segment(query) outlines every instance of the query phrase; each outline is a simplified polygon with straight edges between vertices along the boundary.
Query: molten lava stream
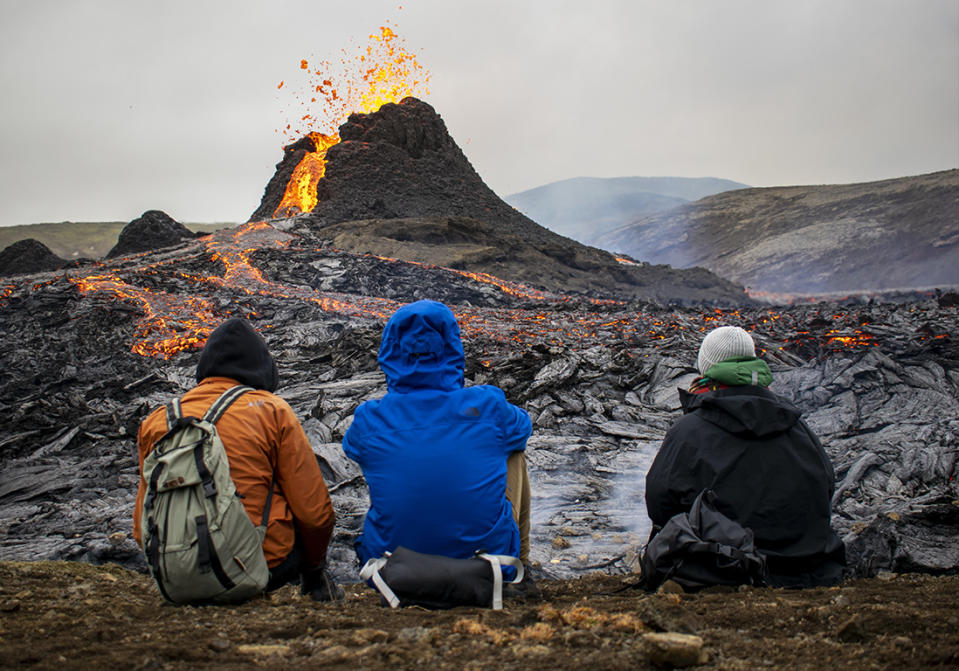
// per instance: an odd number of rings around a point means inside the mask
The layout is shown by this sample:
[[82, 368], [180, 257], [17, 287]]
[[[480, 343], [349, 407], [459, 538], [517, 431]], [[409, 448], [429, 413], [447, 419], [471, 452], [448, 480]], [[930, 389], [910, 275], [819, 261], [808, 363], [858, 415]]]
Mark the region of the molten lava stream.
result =
[[212, 259], [223, 263], [225, 269], [223, 277], [210, 277], [205, 279], [227, 288], [237, 289], [250, 295], [260, 295], [281, 298], [290, 298], [312, 302], [325, 311], [360, 317], [384, 320], [400, 305], [394, 301], [387, 299], [368, 297], [357, 297], [353, 300], [333, 298], [328, 294], [321, 294], [308, 287], [293, 287], [275, 283], [264, 278], [261, 271], [253, 265], [249, 257], [254, 251], [271, 246], [282, 248], [287, 246], [292, 238], [288, 235], [281, 233], [265, 222], [253, 222], [242, 227], [231, 237], [211, 239], [206, 245]]
[[522, 309], [458, 308], [454, 310], [464, 337], [470, 339], [484, 337], [501, 342], [512, 342], [521, 347], [537, 343], [583, 349], [599, 344], [610, 344], [632, 338], [638, 330], [635, 322], [643, 318], [641, 314], [627, 315], [611, 320], [609, 315], [593, 315], [569, 318], [558, 315]]
[[830, 330], [825, 333], [825, 344], [830, 345], [838, 345], [847, 348], [879, 346], [872, 335], [856, 329], [852, 334], [844, 333], [838, 330]]
[[130, 351], [145, 356], [157, 356], [167, 359], [181, 350], [197, 346], [205, 341], [214, 326], [220, 320], [209, 301], [193, 297], [184, 297], [130, 285], [114, 274], [68, 279], [83, 293], [101, 293], [112, 294], [115, 298], [139, 305], [145, 315], [138, 321], [134, 335], [137, 339]]
[[289, 236], [280, 237], [277, 231], [264, 222], [254, 222], [238, 228], [232, 236], [212, 236], [206, 245], [211, 260], [221, 262], [224, 266], [224, 273], [223, 277], [211, 276], [205, 279], [223, 286], [237, 289], [251, 295], [258, 293], [262, 287], [270, 284], [262, 275], [260, 271], [251, 264], [249, 257], [254, 251], [271, 246], [282, 248], [289, 244]]
[[509, 295], [536, 300], [545, 300], [558, 302], [570, 300], [566, 296], [559, 294], [553, 294], [537, 290], [518, 283], [507, 281], [486, 273], [475, 273], [437, 265], [421, 262], [405, 260], [371, 254], [367, 254], [371, 257], [395, 263], [402, 263], [430, 269], [438, 269], [459, 275], [478, 282], [493, 285]]
[[[455, 309], [463, 334], [468, 338], [487, 337], [495, 340], [525, 345], [536, 343], [570, 346], [577, 349], [635, 338], [642, 334], [650, 340], [663, 340], [677, 332], [696, 328], [695, 317], [683, 317], [674, 313], [668, 319], [656, 319], [639, 313], [559, 314], [522, 309], [462, 308]], [[310, 302], [324, 311], [383, 322], [403, 303], [389, 299], [366, 296], [321, 293], [305, 286], [288, 286], [267, 280], [249, 258], [257, 249], [284, 249], [293, 238], [264, 222], [255, 222], [233, 230], [218, 232], [204, 242], [211, 260], [223, 263], [223, 275], [202, 277], [176, 272], [181, 279], [195, 283], [210, 283], [229, 291]], [[83, 292], [106, 292], [119, 299], [139, 304], [144, 314], [137, 324], [135, 335], [138, 340], [131, 349], [138, 354], [168, 358], [182, 349], [202, 346], [212, 329], [229, 314], [215, 311], [211, 302], [199, 297], [181, 296], [131, 285], [116, 275], [103, 274], [69, 279]], [[833, 329], [814, 335], [807, 329], [796, 329], [794, 342], [800, 345], [803, 340], [818, 340], [825, 345], [844, 347], [860, 347], [877, 345], [872, 335], [848, 329]], [[520, 297], [558, 303], [569, 301], [568, 296], [542, 292], [486, 274], [444, 269], [475, 281], [494, 285], [504, 292]], [[744, 321], [738, 310], [717, 310], [699, 314], [703, 325], [699, 330], [729, 321]], [[171, 259], [137, 268], [134, 272], [157, 273], [157, 267], [170, 265]], [[762, 319], [763, 323], [780, 321], [781, 317], [769, 311]], [[833, 314], [833, 320], [846, 319], [848, 314]], [[387, 259], [392, 262], [428, 266], [424, 264]]]
[[311, 212], [317, 203], [317, 183], [325, 176], [326, 154], [328, 148], [340, 142], [339, 134], [327, 135], [316, 132], [310, 132], [307, 137], [311, 140], [314, 147], [314, 151], [307, 151], [295, 168], [288, 182], [281, 203], [274, 209], [273, 218], [286, 218], [302, 213]]
[[[167, 359], [179, 351], [203, 345], [212, 329], [231, 313], [217, 311], [211, 302], [200, 297], [177, 295], [130, 284], [115, 274], [102, 274], [68, 279], [84, 294], [103, 293], [139, 306], [144, 314], [137, 323], [134, 335], [136, 339], [130, 350], [144, 356], [157, 356]], [[312, 301], [324, 310], [359, 317], [385, 320], [399, 305], [385, 299], [366, 298], [353, 302], [318, 294], [308, 287], [287, 287], [266, 280], [259, 269], [253, 266], [249, 257], [254, 250], [272, 247], [284, 248], [292, 238], [263, 222], [255, 222], [231, 231], [214, 234], [205, 244], [211, 259], [224, 265], [224, 276], [196, 276], [180, 272], [176, 273], [182, 279], [195, 283], [209, 282], [228, 290], [238, 291], [247, 294]], [[156, 274], [159, 266], [170, 265], [171, 259], [159, 263], [142, 266], [132, 271]]]

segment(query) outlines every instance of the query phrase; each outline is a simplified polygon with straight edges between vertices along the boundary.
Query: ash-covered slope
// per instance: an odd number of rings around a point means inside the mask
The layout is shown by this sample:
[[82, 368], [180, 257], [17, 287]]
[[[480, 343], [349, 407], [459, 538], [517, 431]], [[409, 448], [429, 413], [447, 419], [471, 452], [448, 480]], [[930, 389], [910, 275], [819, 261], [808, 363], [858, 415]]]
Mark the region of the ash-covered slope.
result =
[[[743, 288], [701, 269], [678, 271], [668, 267], [620, 263], [608, 252], [588, 247], [543, 228], [500, 199], [484, 183], [449, 134], [442, 119], [428, 103], [408, 97], [399, 104], [387, 104], [373, 114], [353, 114], [339, 130], [341, 141], [327, 151], [325, 175], [317, 185], [318, 203], [308, 216], [297, 218], [297, 229], [352, 250], [427, 262], [475, 272], [490, 272], [506, 279], [548, 288], [668, 303], [736, 305], [744, 303]], [[302, 141], [289, 146], [253, 218], [265, 218], [280, 204], [286, 184], [300, 158], [311, 148]]]
[[600, 237], [597, 244], [652, 263], [667, 263], [677, 267], [702, 266], [760, 292], [811, 293], [874, 291], [959, 284], [959, 169], [863, 184], [744, 189], [715, 195], [661, 214], [651, 216]]

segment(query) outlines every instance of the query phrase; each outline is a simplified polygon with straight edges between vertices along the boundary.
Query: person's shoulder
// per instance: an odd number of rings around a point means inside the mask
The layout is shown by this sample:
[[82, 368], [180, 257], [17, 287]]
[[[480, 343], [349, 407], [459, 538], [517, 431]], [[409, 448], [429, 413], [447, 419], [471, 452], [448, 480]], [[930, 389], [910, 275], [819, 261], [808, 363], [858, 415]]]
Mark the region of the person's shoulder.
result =
[[165, 431], [166, 423], [166, 406], [162, 405], [153, 409], [140, 423], [140, 430], [141, 434], [154, 430]]
[[361, 402], [354, 411], [354, 415], [365, 415], [374, 413], [382, 406], [394, 403], [403, 403], [402, 395], [396, 394], [387, 394], [380, 398], [371, 399]]
[[138, 429], [137, 436], [138, 448], [142, 456], [153, 447], [157, 440], [164, 436], [168, 432], [166, 403], [153, 409], [141, 422]]
[[143, 424], [150, 423], [154, 422], [159, 419], [163, 419], [165, 422], [166, 408], [165, 404], [154, 408], [142, 421]]
[[390, 402], [399, 400], [401, 403], [402, 399], [393, 398], [388, 394], [381, 398], [366, 400], [356, 407], [352, 414], [352, 420], [350, 424], [350, 429], [354, 434], [364, 432], [369, 425], [374, 425], [378, 422], [377, 413], [381, 407]]
[[666, 438], [674, 438], [691, 433], [695, 435], [701, 430], [703, 425], [707, 423], [701, 416], [698, 408], [678, 417], [672, 422], [667, 430]]
[[488, 406], [505, 406], [509, 403], [506, 398], [505, 393], [501, 388], [491, 385], [473, 385], [475, 386], [465, 387], [455, 392], [463, 400], [467, 400], [473, 403]]
[[288, 410], [292, 411], [291, 407], [287, 401], [277, 394], [261, 389], [253, 389], [246, 392], [235, 401], [235, 404], [240, 407], [270, 407], [279, 409], [284, 411]]
[[287, 401], [277, 394], [261, 389], [254, 389], [243, 393], [233, 404], [228, 412], [241, 413], [249, 413], [267, 422], [272, 421], [287, 422], [298, 421], [296, 413]]
[[457, 401], [460, 406], [466, 405], [475, 408], [479, 411], [477, 416], [485, 417], [499, 423], [511, 421], [518, 416], [527, 413], [522, 408], [511, 403], [506, 397], [504, 390], [498, 387], [490, 385], [475, 385], [461, 390]]
[[505, 400], [505, 392], [500, 388], [494, 385], [481, 384], [465, 387], [459, 390], [459, 393], [478, 395]]

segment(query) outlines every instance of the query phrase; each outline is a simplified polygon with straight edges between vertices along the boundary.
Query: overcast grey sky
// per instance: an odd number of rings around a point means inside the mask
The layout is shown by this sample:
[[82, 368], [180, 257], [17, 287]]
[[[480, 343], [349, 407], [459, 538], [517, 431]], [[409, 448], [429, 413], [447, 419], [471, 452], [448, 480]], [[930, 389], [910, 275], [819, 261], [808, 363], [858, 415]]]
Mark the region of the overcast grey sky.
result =
[[153, 0], [0, 0], [0, 225], [58, 221], [132, 220], [147, 209], [162, 209], [181, 222], [244, 221], [255, 208], [282, 152], [283, 137], [275, 131], [288, 123], [291, 87], [277, 88], [279, 81], [296, 82], [300, 60], [334, 59], [389, 21], [431, 74], [429, 102], [442, 115], [452, 135], [486, 183], [502, 196], [575, 176], [716, 176], [759, 186], [860, 182], [959, 167], [959, 0], [485, 0], [337, 0]]

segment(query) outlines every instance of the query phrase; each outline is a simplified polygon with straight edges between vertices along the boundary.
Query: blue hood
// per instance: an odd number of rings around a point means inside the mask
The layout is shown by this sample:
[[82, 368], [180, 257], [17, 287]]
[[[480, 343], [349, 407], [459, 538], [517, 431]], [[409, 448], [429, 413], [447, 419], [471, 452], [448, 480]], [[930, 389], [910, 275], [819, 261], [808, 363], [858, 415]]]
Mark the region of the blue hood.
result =
[[389, 392], [408, 392], [420, 389], [455, 390], [463, 387], [465, 358], [457, 322], [449, 308], [439, 302], [422, 300], [405, 306], [396, 311], [385, 326], [378, 358], [379, 363], [386, 377]]

